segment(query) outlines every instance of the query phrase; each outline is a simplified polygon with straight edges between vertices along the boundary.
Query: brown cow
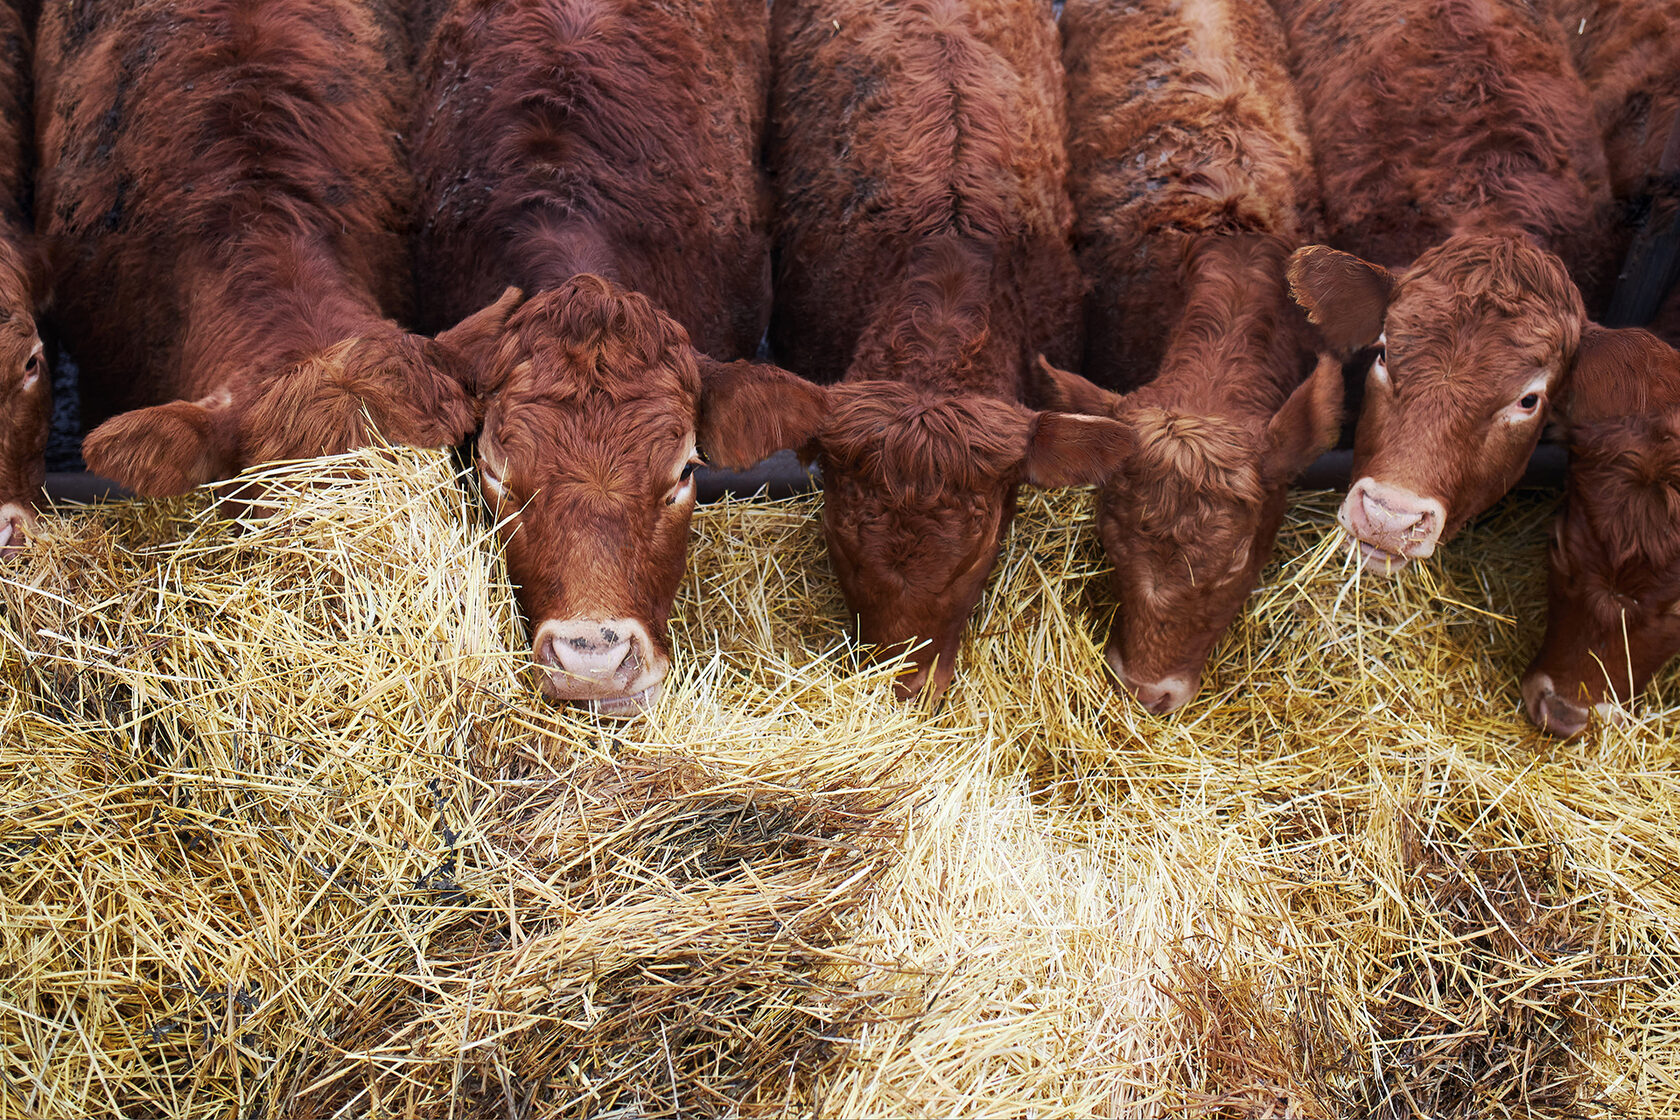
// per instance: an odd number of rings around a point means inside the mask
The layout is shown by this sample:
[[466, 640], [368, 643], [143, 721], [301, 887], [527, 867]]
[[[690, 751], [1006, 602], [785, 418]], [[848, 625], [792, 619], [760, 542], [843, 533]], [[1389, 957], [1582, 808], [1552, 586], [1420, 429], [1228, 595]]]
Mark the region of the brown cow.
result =
[[890, 650], [913, 646], [914, 672], [898, 679], [899, 694], [941, 696], [952, 675], [960, 639], [1013, 517], [1016, 484], [1060, 485], [1106, 478], [1131, 440], [1114, 420], [1035, 412], [1021, 403], [1031, 361], [1044, 348], [1068, 361], [1076, 344], [1080, 282], [1068, 243], [1071, 214], [1064, 187], [1062, 76], [1050, 7], [1036, 0], [915, 0], [889, 5], [867, 0], [792, 0], [775, 6], [771, 30], [777, 65], [768, 156], [778, 193], [776, 302], [771, 338], [780, 361], [831, 386], [827, 421], [818, 445], [825, 489], [823, 518], [831, 558], [864, 640]]
[[1585, 88], [1571, 66], [1554, 22], [1519, 0], [1301, 0], [1285, 4], [1293, 56], [1321, 174], [1331, 239], [1367, 259], [1317, 246], [1298, 251], [1289, 271], [1294, 291], [1331, 344], [1347, 354], [1375, 346], [1354, 452], [1354, 479], [1340, 517], [1374, 570], [1395, 571], [1426, 555], [1504, 493], [1519, 478], [1553, 405], [1567, 391], [1566, 376], [1585, 316], [1576, 282], [1596, 291], [1610, 275], [1604, 256], [1610, 202], [1604, 157]]
[[1613, 717], [1680, 648], [1680, 354], [1645, 330], [1588, 328], [1578, 352], [1566, 422], [1571, 450], [1571, 477], [1556, 523], [1550, 558], [1548, 620], [1542, 646], [1524, 675], [1522, 690], [1528, 717], [1539, 727], [1566, 738], [1585, 728], [1590, 708]]
[[1058, 407], [1113, 415], [1135, 429], [1140, 445], [1098, 499], [1097, 523], [1111, 561], [1119, 606], [1105, 654], [1117, 680], [1152, 712], [1173, 711], [1197, 693], [1205, 661], [1259, 578], [1283, 514], [1288, 482], [1334, 440], [1340, 418], [1341, 364], [1328, 358], [1313, 378], [1316, 338], [1288, 294], [1283, 272], [1290, 251], [1317, 230], [1316, 179], [1276, 17], [1263, 0], [1068, 0], [1061, 18], [1069, 86], [1071, 189], [1077, 215], [1075, 245], [1091, 287], [1086, 374], [1102, 381], [1143, 380], [1156, 369], [1134, 365], [1141, 355], [1160, 363], [1154, 380], [1124, 397], [1048, 367], [1044, 399]]
[[434, 341], [409, 334], [385, 315], [407, 305], [407, 260], [401, 234], [413, 193], [396, 145], [410, 91], [397, 65], [406, 53], [389, 6], [364, 0], [195, 0], [144, 0], [100, 5], [54, 0], [42, 12], [37, 70], [42, 159], [38, 214], [57, 266], [57, 321], [82, 366], [84, 415], [102, 423], [83, 444], [89, 467], [146, 495], [174, 494], [267, 460], [337, 452], [367, 442], [369, 420], [389, 439], [428, 447], [459, 443], [475, 426], [467, 351], [498, 327], [509, 306], [496, 306]]
[[[1680, 174], [1659, 175], [1666, 156], [1670, 167], [1680, 170], [1680, 32], [1680, 0], [1554, 0], [1577, 68], [1591, 93], [1593, 110], [1604, 142], [1612, 190], [1624, 214], [1613, 249], [1615, 262], [1622, 262], [1637, 225], [1655, 218], [1658, 230], [1673, 226], [1680, 203]], [[1654, 309], [1656, 316], [1646, 324], [1671, 344], [1680, 344], [1680, 283], [1673, 284], [1665, 304], [1655, 309], [1661, 277], [1633, 277], [1637, 294], [1618, 291], [1614, 311], [1625, 322], [1643, 322]], [[1650, 213], [1654, 197], [1670, 199], [1658, 216]], [[1649, 292], [1636, 286], [1650, 284]]]
[[547, 695], [615, 715], [632, 714], [656, 700], [670, 662], [667, 619], [684, 566], [698, 449], [720, 465], [740, 467], [809, 439], [820, 419], [821, 390], [771, 366], [714, 361], [755, 353], [769, 309], [766, 196], [757, 166], [768, 77], [767, 20], [762, 0], [456, 0], [440, 13], [424, 53], [414, 156], [423, 194], [417, 254], [424, 318], [443, 323], [512, 282], [538, 294], [513, 317], [479, 380], [485, 413], [477, 450], [482, 487], [497, 513]]
[[5, 422], [0, 424], [0, 558], [19, 550], [35, 523], [36, 503], [44, 478], [44, 456], [51, 411], [51, 385], [35, 320], [36, 305], [45, 296], [45, 279], [30, 237], [29, 200], [33, 145], [30, 62], [31, 48], [29, 14], [15, 1], [0, 5], [0, 401], [5, 401]]

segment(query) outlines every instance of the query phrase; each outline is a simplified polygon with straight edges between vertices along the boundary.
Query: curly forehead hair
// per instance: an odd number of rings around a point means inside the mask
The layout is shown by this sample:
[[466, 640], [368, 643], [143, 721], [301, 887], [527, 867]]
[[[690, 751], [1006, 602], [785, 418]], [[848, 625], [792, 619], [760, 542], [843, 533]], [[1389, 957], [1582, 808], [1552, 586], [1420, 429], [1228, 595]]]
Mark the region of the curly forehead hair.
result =
[[512, 393], [557, 401], [587, 395], [600, 395], [619, 405], [655, 391], [697, 398], [701, 389], [698, 366], [685, 329], [643, 295], [592, 274], [581, 274], [527, 301], [509, 320], [494, 362], [505, 388]]
[[1260, 471], [1262, 449], [1258, 432], [1226, 419], [1146, 407], [1128, 411], [1124, 417], [1132, 426], [1138, 442], [1123, 474], [1131, 505], [1153, 530], [1173, 539], [1203, 539], [1213, 523], [1229, 519], [1230, 510], [1258, 509], [1266, 501], [1265, 483]]
[[1391, 306], [1401, 306], [1412, 292], [1423, 295], [1428, 303], [1422, 314], [1433, 316], [1445, 310], [1438, 305], [1444, 302], [1457, 312], [1474, 316], [1489, 313], [1511, 318], [1541, 312], [1532, 323], [1543, 335], [1534, 340], [1563, 355], [1575, 352], [1586, 315], [1582, 298], [1561, 260], [1523, 237], [1509, 236], [1466, 235], [1453, 237], [1421, 254], [1401, 278]]
[[955, 490], [976, 490], [997, 485], [1023, 461], [1035, 414], [1012, 402], [976, 395], [944, 395], [889, 381], [860, 381], [839, 384], [830, 389], [832, 410], [820, 440], [823, 452], [841, 469], [863, 473], [882, 489], [883, 496], [895, 504], [924, 502]]

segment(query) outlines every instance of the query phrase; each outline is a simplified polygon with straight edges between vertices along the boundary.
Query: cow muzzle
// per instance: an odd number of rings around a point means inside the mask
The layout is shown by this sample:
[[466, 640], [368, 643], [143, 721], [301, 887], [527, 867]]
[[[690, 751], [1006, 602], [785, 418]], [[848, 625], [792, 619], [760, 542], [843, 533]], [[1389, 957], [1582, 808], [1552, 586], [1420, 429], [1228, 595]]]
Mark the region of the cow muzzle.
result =
[[21, 553], [36, 530], [36, 520], [34, 512], [25, 505], [18, 503], [7, 503], [0, 506], [0, 559], [6, 559]]
[[1184, 706], [1200, 691], [1200, 673], [1188, 673], [1170, 675], [1155, 681], [1142, 681], [1133, 676], [1127, 669], [1118, 649], [1111, 646], [1105, 653], [1105, 659], [1118, 686], [1151, 714], [1166, 715]]
[[658, 698], [669, 666], [668, 658], [657, 650], [645, 625], [633, 619], [549, 619], [538, 627], [532, 645], [543, 691], [550, 699], [580, 704], [601, 715], [629, 718], [651, 708]]
[[1439, 500], [1423, 497], [1409, 490], [1364, 477], [1353, 483], [1338, 515], [1338, 521], [1357, 543], [1366, 570], [1389, 575], [1397, 574], [1412, 560], [1431, 556], [1438, 542], [1445, 522], [1445, 508]]
[[1523, 679], [1522, 688], [1525, 711], [1532, 724], [1542, 731], [1563, 739], [1573, 738], [1586, 728], [1591, 714], [1596, 712], [1602, 721], [1611, 725], [1620, 725], [1626, 717], [1620, 706], [1608, 700], [1589, 706], [1558, 693], [1552, 678], [1546, 673], [1532, 673]]
[[918, 703], [931, 712], [937, 712], [943, 704], [944, 696], [954, 678], [956, 648], [952, 647], [935, 656], [930, 652], [926, 660], [916, 657], [912, 667], [893, 680], [895, 695], [901, 702]]

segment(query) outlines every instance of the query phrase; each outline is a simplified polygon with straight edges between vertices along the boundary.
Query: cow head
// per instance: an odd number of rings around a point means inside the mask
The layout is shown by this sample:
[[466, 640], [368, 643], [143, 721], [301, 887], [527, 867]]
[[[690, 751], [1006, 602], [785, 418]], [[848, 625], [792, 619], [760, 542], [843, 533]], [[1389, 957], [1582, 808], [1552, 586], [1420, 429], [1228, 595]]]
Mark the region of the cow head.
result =
[[266, 376], [248, 378], [198, 401], [179, 400], [118, 415], [89, 433], [82, 452], [91, 470], [148, 497], [177, 494], [259, 463], [332, 454], [368, 444], [372, 428], [392, 442], [422, 447], [450, 447], [465, 441], [477, 424], [471, 388], [475, 353], [490, 344], [522, 295], [509, 288], [500, 299], [432, 340], [402, 332], [394, 324], [338, 343]]
[[47, 286], [46, 258], [33, 246], [20, 247], [8, 239], [0, 238], [0, 401], [5, 402], [5, 419], [0, 422], [0, 558], [17, 553], [34, 530], [37, 500], [44, 481], [44, 456], [51, 420], [51, 380], [42, 342], [35, 326], [34, 311]]
[[915, 669], [895, 682], [901, 698], [924, 693], [935, 704], [950, 682], [963, 629], [980, 596], [1014, 512], [1016, 486], [1022, 482], [1048, 487], [1091, 484], [1111, 474], [1131, 444], [1130, 432], [1110, 419], [1034, 410], [987, 396], [946, 394], [891, 381], [858, 380], [829, 387], [829, 412], [819, 440], [824, 486], [823, 520], [831, 559], [863, 639], [889, 653], [907, 650]]
[[[1525, 673], [1522, 688], [1527, 714], [1537, 727], [1566, 738], [1585, 728], [1591, 709], [1614, 716], [1617, 704], [1629, 702], [1680, 648], [1680, 392], [1680, 354], [1643, 330], [1598, 331], [1584, 344], [1573, 376], [1578, 387], [1587, 379], [1608, 379], [1607, 406], [1589, 418], [1570, 420], [1571, 479], [1555, 523], [1548, 578], [1548, 619], [1541, 647]], [[1648, 395], [1640, 389], [1666, 378], [1667, 391]], [[1657, 403], [1641, 407], [1653, 394]]]
[[746, 467], [784, 448], [805, 445], [821, 422], [823, 390], [773, 366], [742, 362], [720, 364], [693, 350], [686, 331], [644, 296], [585, 273], [535, 297], [513, 315], [480, 375], [485, 416], [477, 445], [477, 465], [485, 497], [496, 515], [512, 578], [533, 632], [533, 652], [545, 693], [552, 699], [582, 703], [605, 715], [633, 715], [656, 700], [671, 660], [667, 621], [685, 566], [689, 527], [696, 498], [695, 468], [704, 460], [735, 469]]
[[44, 456], [51, 418], [51, 386], [42, 344], [32, 316], [19, 313], [0, 323], [0, 398], [6, 402], [7, 416], [0, 428], [0, 558], [16, 553], [35, 529], [35, 501], [44, 481]]
[[1179, 708], [1198, 692], [1205, 662], [1258, 581], [1283, 514], [1288, 483], [1335, 439], [1341, 412], [1341, 363], [1327, 355], [1270, 420], [1249, 422], [1137, 404], [1040, 361], [1040, 398], [1058, 408], [1112, 416], [1134, 431], [1137, 447], [1101, 488], [1097, 508], [1098, 531], [1111, 564], [1117, 611], [1104, 654], [1118, 684], [1158, 715]]
[[1582, 299], [1560, 260], [1521, 237], [1465, 233], [1431, 248], [1401, 275], [1321, 245], [1298, 250], [1290, 260], [1289, 279], [1293, 293], [1330, 344], [1346, 356], [1374, 347], [1356, 439], [1352, 486], [1339, 516], [1344, 528], [1357, 540], [1368, 569], [1391, 573], [1424, 556], [1503, 495], [1519, 479], [1559, 394], [1584, 322]]

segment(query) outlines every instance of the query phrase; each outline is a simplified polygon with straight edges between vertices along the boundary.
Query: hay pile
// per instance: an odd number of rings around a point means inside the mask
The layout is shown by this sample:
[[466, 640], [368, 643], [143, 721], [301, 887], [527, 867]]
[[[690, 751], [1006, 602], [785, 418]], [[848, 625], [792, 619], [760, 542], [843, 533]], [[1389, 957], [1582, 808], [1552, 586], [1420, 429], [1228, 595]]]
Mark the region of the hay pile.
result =
[[945, 710], [933, 719], [892, 705], [887, 672], [856, 659], [808, 499], [705, 508], [677, 619], [675, 685], [652, 718], [620, 726], [543, 705], [523, 675], [525, 641], [486, 529], [446, 456], [374, 452], [266, 472], [270, 513], [196, 497], [76, 513], [0, 587], [0, 1116], [546, 1116], [594, 1114], [1444, 1116], [1680, 1114], [1680, 856], [1672, 675], [1635, 725], [1559, 746], [1523, 723], [1514, 680], [1539, 629], [1545, 504], [1517, 501], [1398, 586], [1350, 578], [1325, 497], [1300, 499], [1250, 615], [1219, 650], [1202, 700], [1160, 721], [1111, 696], [1097, 673], [1106, 594], [1084, 494], [1028, 497]]

